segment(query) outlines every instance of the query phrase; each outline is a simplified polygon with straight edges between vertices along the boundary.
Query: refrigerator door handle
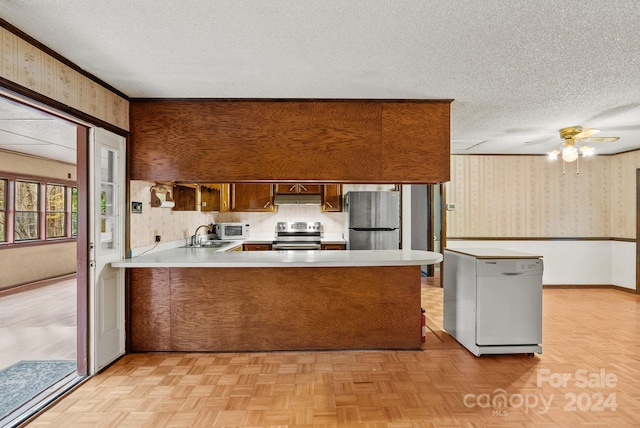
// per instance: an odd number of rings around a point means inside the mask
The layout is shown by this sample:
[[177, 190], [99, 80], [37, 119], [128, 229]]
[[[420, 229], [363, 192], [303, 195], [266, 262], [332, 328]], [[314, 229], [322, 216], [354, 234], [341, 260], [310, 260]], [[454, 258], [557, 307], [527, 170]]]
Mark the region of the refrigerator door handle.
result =
[[398, 229], [396, 228], [351, 228], [352, 230], [359, 231], [393, 231]]

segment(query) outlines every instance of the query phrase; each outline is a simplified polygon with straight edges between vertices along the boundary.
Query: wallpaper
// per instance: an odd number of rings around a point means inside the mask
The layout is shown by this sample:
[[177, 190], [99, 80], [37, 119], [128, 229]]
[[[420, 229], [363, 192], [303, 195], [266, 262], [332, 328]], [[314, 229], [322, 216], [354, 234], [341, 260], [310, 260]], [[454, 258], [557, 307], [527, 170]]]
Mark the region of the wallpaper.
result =
[[446, 213], [447, 238], [532, 238], [624, 238], [635, 239], [635, 170], [640, 167], [640, 152], [632, 152], [615, 156], [598, 156], [580, 159], [578, 172], [576, 163], [566, 164], [564, 175], [561, 162], [551, 162], [544, 156], [487, 156], [451, 155], [451, 181], [446, 184], [446, 203], [455, 203], [455, 209]]
[[0, 76], [25, 87], [125, 130], [129, 130], [129, 106], [128, 101], [108, 90], [5, 29], [0, 27]]

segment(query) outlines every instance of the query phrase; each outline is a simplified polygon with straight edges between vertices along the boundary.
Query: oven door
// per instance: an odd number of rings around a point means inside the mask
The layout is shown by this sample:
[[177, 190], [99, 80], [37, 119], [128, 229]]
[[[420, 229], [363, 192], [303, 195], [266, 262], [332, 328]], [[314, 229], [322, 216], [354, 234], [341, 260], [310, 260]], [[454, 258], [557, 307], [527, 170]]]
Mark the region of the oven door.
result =
[[320, 243], [314, 242], [276, 242], [272, 246], [272, 250], [320, 250], [321, 248]]

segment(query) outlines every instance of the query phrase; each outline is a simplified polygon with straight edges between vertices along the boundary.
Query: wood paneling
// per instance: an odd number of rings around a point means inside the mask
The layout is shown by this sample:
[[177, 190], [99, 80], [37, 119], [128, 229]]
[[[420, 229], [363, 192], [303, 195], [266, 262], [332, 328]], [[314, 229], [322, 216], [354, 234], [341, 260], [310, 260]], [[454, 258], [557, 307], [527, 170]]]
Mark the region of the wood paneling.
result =
[[382, 169], [381, 174], [387, 182], [396, 183], [436, 183], [449, 181], [450, 149], [450, 110], [448, 104], [440, 103], [384, 103], [382, 117]]
[[440, 182], [449, 180], [449, 152], [449, 116], [450, 100], [436, 101], [306, 100], [236, 100], [146, 101], [140, 100], [131, 103], [132, 152], [131, 157], [131, 179], [174, 180], [186, 182], [301, 181], [377, 183], [382, 182]]
[[132, 352], [155, 351], [171, 351], [170, 332], [170, 299], [171, 295], [169, 269], [130, 269], [130, 311], [131, 315], [130, 330], [127, 334], [130, 339], [131, 348]]
[[[262, 268], [242, 269], [170, 268], [171, 290], [167, 292], [167, 269], [132, 269], [132, 346], [134, 351], [218, 351], [348, 349], [375, 349], [380, 348], [415, 349], [420, 347], [420, 266], [328, 268]], [[170, 325], [170, 348], [166, 342], [168, 321]]]

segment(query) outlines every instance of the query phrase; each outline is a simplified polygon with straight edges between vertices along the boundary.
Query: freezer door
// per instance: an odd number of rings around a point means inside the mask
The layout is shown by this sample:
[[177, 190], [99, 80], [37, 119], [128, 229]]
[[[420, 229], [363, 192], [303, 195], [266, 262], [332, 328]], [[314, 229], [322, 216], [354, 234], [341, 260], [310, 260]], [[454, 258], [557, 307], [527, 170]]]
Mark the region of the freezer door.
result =
[[348, 236], [348, 249], [353, 250], [395, 250], [399, 249], [399, 229], [381, 231], [379, 230], [356, 230], [350, 229]]
[[391, 191], [361, 191], [357, 192], [349, 192], [347, 198], [349, 217], [349, 228], [364, 229], [379, 228], [398, 229], [400, 226], [400, 207], [399, 192]]

